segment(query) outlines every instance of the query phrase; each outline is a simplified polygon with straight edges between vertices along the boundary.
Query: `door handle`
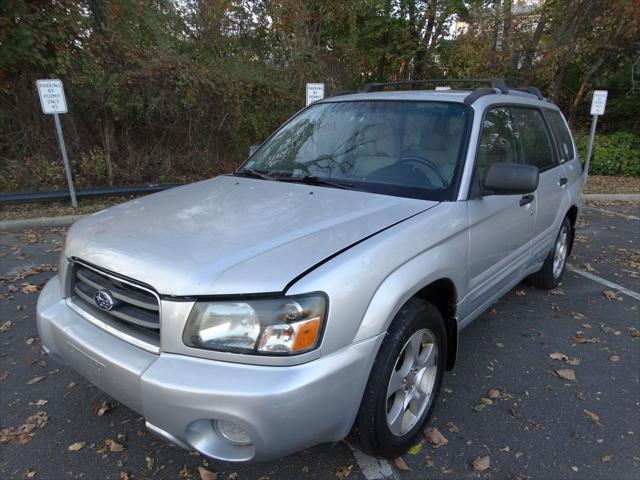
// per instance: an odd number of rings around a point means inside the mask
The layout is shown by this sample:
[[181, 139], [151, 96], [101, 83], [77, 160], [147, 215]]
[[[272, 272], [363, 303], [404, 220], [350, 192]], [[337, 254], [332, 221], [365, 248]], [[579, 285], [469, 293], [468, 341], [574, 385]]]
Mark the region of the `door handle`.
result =
[[568, 178], [564, 177], [561, 177], [558, 182], [559, 187], [560, 186], [564, 186], [567, 185], [568, 181]]
[[519, 203], [520, 206], [524, 206], [533, 202], [535, 198], [536, 197], [532, 194], [527, 194], [529, 195], [523, 195], [520, 200]]

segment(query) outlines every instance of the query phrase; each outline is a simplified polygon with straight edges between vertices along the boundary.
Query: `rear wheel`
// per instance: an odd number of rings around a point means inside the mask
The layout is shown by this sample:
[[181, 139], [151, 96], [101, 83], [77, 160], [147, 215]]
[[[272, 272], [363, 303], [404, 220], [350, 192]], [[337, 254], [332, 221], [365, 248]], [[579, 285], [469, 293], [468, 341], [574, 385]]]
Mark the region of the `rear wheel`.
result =
[[566, 216], [562, 223], [555, 242], [554, 246], [547, 256], [541, 269], [527, 278], [527, 282], [537, 287], [545, 289], [552, 289], [558, 286], [566, 268], [566, 264], [569, 254], [572, 238], [572, 228], [569, 220]]
[[412, 299], [399, 311], [390, 328], [374, 363], [352, 434], [363, 450], [370, 454], [391, 458], [399, 456], [412, 446], [434, 408], [442, 380], [446, 357], [446, 335], [443, 318], [433, 305], [418, 299]]

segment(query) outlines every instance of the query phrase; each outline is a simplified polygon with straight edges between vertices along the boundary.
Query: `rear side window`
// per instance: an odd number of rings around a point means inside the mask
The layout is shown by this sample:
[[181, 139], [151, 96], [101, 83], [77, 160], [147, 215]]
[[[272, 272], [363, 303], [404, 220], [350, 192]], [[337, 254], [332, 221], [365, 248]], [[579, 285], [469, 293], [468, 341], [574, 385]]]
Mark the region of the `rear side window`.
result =
[[524, 163], [535, 166], [541, 171], [546, 170], [555, 166], [556, 162], [552, 144], [546, 128], [542, 115], [539, 110], [513, 107], [511, 109], [515, 128], [518, 134], [524, 159]]
[[545, 112], [545, 116], [547, 119], [557, 144], [561, 160], [563, 162], [571, 160], [575, 158], [574, 148], [571, 135], [561, 114], [559, 111], [546, 109]]
[[481, 186], [487, 171], [492, 164], [501, 162], [516, 163], [520, 163], [518, 156], [518, 144], [516, 135], [514, 131], [512, 115], [507, 107], [500, 107], [489, 110], [486, 114], [483, 121], [476, 158], [475, 171], [475, 179]]

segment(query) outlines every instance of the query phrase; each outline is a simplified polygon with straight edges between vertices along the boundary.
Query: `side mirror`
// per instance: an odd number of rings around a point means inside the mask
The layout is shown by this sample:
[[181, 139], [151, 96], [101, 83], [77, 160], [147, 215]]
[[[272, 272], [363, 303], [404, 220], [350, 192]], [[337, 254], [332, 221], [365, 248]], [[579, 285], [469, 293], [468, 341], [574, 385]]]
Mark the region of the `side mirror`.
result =
[[486, 195], [507, 195], [528, 194], [533, 192], [537, 189], [539, 181], [539, 170], [535, 166], [510, 163], [494, 163], [489, 167], [482, 186], [482, 193]]
[[254, 144], [249, 147], [249, 152], [248, 157], [251, 157], [261, 146], [261, 144]]

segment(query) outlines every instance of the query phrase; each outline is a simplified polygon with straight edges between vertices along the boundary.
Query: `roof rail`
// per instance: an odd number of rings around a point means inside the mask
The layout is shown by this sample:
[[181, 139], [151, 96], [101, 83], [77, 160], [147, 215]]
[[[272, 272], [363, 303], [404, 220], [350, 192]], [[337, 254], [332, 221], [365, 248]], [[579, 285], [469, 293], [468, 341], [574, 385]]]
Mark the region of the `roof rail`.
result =
[[364, 86], [363, 92], [372, 92], [381, 90], [385, 87], [393, 86], [414, 85], [429, 83], [441, 84], [446, 83], [482, 83], [489, 84], [493, 88], [498, 88], [502, 94], [507, 94], [509, 89], [502, 79], [494, 78], [488, 78], [484, 79], [438, 79], [416, 80], [412, 80], [384, 83], [370, 83]]
[[513, 90], [528, 93], [533, 95], [537, 97], [538, 100], [544, 100], [545, 98], [537, 87], [527, 87], [525, 88], [510, 88], [510, 90]]
[[464, 104], [471, 105], [477, 100], [481, 97], [487, 95], [495, 94], [496, 92], [494, 88], [480, 88], [473, 90], [464, 100]]

